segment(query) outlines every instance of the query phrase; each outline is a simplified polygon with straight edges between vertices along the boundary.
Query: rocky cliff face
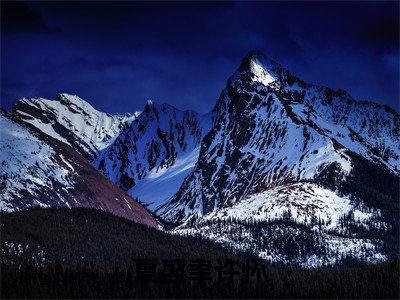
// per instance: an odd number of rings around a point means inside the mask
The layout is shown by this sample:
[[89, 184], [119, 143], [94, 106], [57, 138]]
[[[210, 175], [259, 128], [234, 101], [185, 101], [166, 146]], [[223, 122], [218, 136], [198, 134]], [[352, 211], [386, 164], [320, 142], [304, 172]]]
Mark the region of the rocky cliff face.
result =
[[201, 140], [210, 127], [210, 114], [201, 115], [192, 111], [181, 111], [167, 104], [159, 105], [149, 100], [143, 111], [128, 127], [127, 125], [112, 145], [103, 151], [96, 159], [94, 163], [110, 180], [139, 199], [153, 210], [170, 198], [178, 189], [183, 180], [193, 168], [197, 160]]
[[174, 196], [156, 212], [165, 219], [178, 225], [173, 232], [180, 234], [200, 235], [241, 250], [251, 251], [268, 260], [306, 266], [320, 266], [351, 260], [377, 262], [394, 256], [399, 247], [397, 242], [399, 201], [399, 115], [388, 107], [365, 101], [356, 101], [344, 91], [336, 91], [306, 83], [275, 62], [258, 53], [252, 52], [245, 58], [237, 71], [228, 81], [212, 112], [212, 127], [202, 141], [198, 160], [195, 167]]
[[277, 187], [292, 183], [314, 179], [326, 168], [334, 164], [337, 168], [337, 180], [347, 177], [352, 169], [352, 160], [348, 153], [353, 151], [379, 166], [399, 175], [399, 145], [396, 141], [399, 137], [399, 115], [387, 107], [368, 102], [358, 102], [342, 91], [335, 91], [305, 83], [278, 64], [259, 53], [253, 52], [244, 59], [238, 70], [228, 81], [212, 112], [213, 123], [211, 129], [203, 140], [197, 165], [193, 172], [186, 178], [179, 191], [159, 212], [170, 221], [180, 221], [192, 214], [204, 215], [217, 209], [229, 207], [252, 195]]

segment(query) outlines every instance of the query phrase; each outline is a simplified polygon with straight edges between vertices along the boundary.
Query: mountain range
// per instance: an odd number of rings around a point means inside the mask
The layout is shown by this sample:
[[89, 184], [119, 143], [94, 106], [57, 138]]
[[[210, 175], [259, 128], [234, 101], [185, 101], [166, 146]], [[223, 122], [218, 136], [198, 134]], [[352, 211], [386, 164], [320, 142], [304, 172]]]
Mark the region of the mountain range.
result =
[[99, 208], [153, 227], [162, 226], [172, 234], [200, 236], [241, 251], [248, 251], [270, 261], [311, 267], [339, 263], [350, 259], [369, 262], [383, 261], [395, 256], [398, 250], [400, 151], [400, 115], [388, 106], [352, 98], [347, 92], [305, 82], [276, 62], [257, 51], [252, 51], [242, 61], [235, 73], [230, 77], [210, 113], [202, 114], [190, 110], [182, 111], [170, 105], [148, 101], [142, 112], [121, 116], [100, 112], [77, 96], [61, 94], [54, 100], [39, 98], [24, 98], [16, 102], [11, 113], [1, 112], [1, 209], [8, 211], [20, 210], [34, 206]]

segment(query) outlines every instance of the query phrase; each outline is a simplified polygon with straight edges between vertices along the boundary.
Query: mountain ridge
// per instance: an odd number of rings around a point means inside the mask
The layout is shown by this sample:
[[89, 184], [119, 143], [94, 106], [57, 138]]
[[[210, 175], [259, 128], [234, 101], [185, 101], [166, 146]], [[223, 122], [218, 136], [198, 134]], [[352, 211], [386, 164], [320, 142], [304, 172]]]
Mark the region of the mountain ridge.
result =
[[38, 97], [34, 98], [23, 98], [14, 104], [12, 111], [19, 121], [33, 125], [44, 133], [52, 136], [77, 149], [85, 157], [91, 159], [97, 155], [99, 151], [105, 148], [113, 142], [115, 138], [125, 125], [133, 121], [137, 116], [128, 113], [123, 116], [115, 115], [113, 116], [107, 113], [100, 112], [95, 109], [87, 102], [77, 96], [64, 93], [57, 95], [56, 100], [50, 100]]
[[[250, 251], [274, 261], [291, 262], [307, 266], [317, 266], [335, 263], [352, 256], [372, 262], [378, 262], [391, 257], [398, 244], [392, 239], [398, 228], [397, 199], [398, 191], [392, 188], [399, 179], [400, 146], [398, 142], [400, 135], [400, 115], [390, 107], [372, 102], [356, 100], [344, 90], [335, 90], [305, 82], [278, 63], [257, 52], [250, 52], [242, 61], [234, 74], [230, 76], [211, 113], [201, 114], [187, 110], [182, 111], [170, 105], [148, 101], [141, 113], [128, 120], [117, 120], [104, 133], [111, 135], [105, 142], [100, 135], [96, 149], [92, 151], [78, 139], [67, 138], [70, 134], [59, 130], [60, 138], [74, 145], [80, 152], [89, 156], [93, 163], [109, 180], [135, 197], [152, 212], [176, 228], [170, 231], [175, 234], [201, 235], [242, 250]], [[59, 120], [57, 111], [44, 109], [33, 117], [18, 102], [14, 113], [25, 123], [50, 113], [49, 120]], [[31, 122], [40, 130], [46, 132], [45, 123]], [[71, 98], [73, 107], [83, 105], [81, 99]], [[286, 238], [293, 242], [290, 246], [278, 241]], [[85, 114], [78, 112], [79, 120], [85, 120]], [[268, 241], [261, 239], [262, 234], [270, 236]], [[245, 239], [237, 232], [245, 232]], [[78, 114], [74, 108], [70, 115]], [[81, 139], [84, 134], [74, 134]], [[96, 116], [105, 114], [95, 111]], [[336, 257], [335, 251], [340, 253], [340, 257]]]

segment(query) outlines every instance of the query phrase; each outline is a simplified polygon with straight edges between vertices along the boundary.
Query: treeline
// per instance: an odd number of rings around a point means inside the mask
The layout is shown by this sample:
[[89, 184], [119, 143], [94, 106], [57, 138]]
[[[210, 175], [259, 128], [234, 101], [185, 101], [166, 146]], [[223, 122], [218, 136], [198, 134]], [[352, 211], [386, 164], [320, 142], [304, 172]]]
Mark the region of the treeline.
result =
[[378, 167], [373, 163], [361, 156], [353, 152], [348, 151], [347, 154], [352, 158], [352, 169], [348, 177], [344, 180], [341, 179], [340, 172], [340, 166], [336, 163], [332, 164], [326, 168], [315, 178], [308, 181], [315, 183], [332, 190], [337, 190], [340, 195], [349, 196], [352, 201], [357, 205], [360, 200], [367, 206], [381, 210], [383, 214], [382, 220], [392, 225], [391, 232], [397, 235], [399, 227], [400, 196], [399, 183], [399, 176], [389, 170], [384, 166]]
[[315, 269], [311, 270], [296, 268], [267, 268], [261, 279], [238, 277], [231, 281], [220, 281], [214, 276], [210, 280], [200, 281], [181, 280], [173, 283], [137, 281], [132, 266], [122, 269], [116, 267], [111, 269], [79, 267], [65, 267], [58, 263], [43, 267], [24, 266], [19, 268], [10, 266], [2, 265], [1, 274], [1, 299], [16, 298], [132, 298], [257, 298], [269, 299], [296, 298], [313, 299], [317, 298], [386, 299], [399, 299], [399, 259], [387, 263], [356, 268]]
[[[361, 156], [348, 150], [347, 153], [352, 158], [352, 170], [345, 180], [341, 180], [340, 172], [340, 168], [337, 164], [332, 164], [321, 172], [318, 176], [310, 181], [329, 189], [338, 191], [340, 195], [349, 196], [350, 200], [357, 206], [360, 202], [369, 207], [380, 210], [382, 216], [376, 217], [369, 225], [374, 228], [368, 231], [364, 230], [350, 219], [343, 220], [345, 227], [347, 226], [351, 233], [357, 234], [362, 238], [376, 238], [382, 240], [384, 244], [384, 253], [389, 257], [395, 257], [399, 252], [399, 237], [400, 203], [399, 176], [389, 170], [384, 166], [378, 167], [373, 163]], [[387, 228], [381, 228], [375, 231], [374, 227], [382, 227], [383, 222], [389, 225]]]
[[165, 259], [172, 258], [193, 259], [197, 258], [222, 259], [236, 259], [240, 258], [234, 252], [211, 241], [207, 241], [198, 237], [183, 237], [166, 233], [99, 210], [83, 208], [73, 209], [62, 208], [58, 209], [47, 209], [35, 208], [29, 210], [13, 213], [1, 213], [1, 220], [1, 254], [2, 262], [8, 264], [24, 264], [45, 265], [59, 260], [66, 266], [83, 265], [93, 267], [99, 266], [106, 267], [124, 267], [134, 258], [150, 258]]
[[[174, 236], [98, 210], [84, 209], [42, 209], [38, 208], [16, 213], [1, 213], [1, 299], [12, 298], [397, 298], [399, 289], [399, 260], [377, 265], [349, 268], [341, 267], [310, 270], [299, 268], [282, 267], [263, 264], [264, 268], [249, 268], [250, 275], [243, 268], [244, 264], [256, 258], [250, 253], [238, 253], [198, 237]], [[308, 234], [292, 237], [285, 234], [286, 239], [276, 239], [274, 247], [288, 253], [296, 250], [299, 244], [303, 253], [319, 250], [310, 246], [315, 245], [315, 240], [307, 240]], [[157, 269], [162, 275], [164, 271], [173, 272], [178, 280], [172, 282], [157, 279], [159, 274], [153, 279], [138, 281], [138, 274], [145, 275], [155, 271], [149, 260], [154, 259], [159, 262]], [[251, 226], [260, 248], [266, 244], [275, 242], [258, 226]], [[185, 260], [184, 272], [177, 264], [171, 269], [170, 260]], [[225, 263], [229, 261], [236, 261], [236, 270]], [[240, 230], [233, 228], [231, 234], [241, 235]], [[134, 259], [145, 260], [145, 264], [139, 265]], [[205, 280], [195, 280], [192, 276], [201, 276]], [[193, 264], [199, 259], [204, 260], [202, 264]], [[210, 271], [210, 277], [204, 273]], [[356, 264], [349, 262], [347, 266]]]

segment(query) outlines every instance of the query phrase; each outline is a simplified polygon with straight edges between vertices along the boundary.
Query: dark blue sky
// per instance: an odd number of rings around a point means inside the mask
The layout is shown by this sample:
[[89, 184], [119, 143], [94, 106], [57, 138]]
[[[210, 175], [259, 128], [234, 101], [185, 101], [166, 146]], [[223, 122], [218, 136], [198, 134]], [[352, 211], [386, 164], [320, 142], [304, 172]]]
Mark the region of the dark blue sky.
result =
[[2, 2], [1, 23], [1, 106], [9, 110], [16, 99], [25, 96], [40, 96], [53, 99], [59, 91], [78, 95], [92, 103], [96, 108], [113, 113], [141, 110], [147, 99], [169, 103], [181, 109], [192, 109], [202, 112], [210, 111], [227, 79], [239, 65], [243, 56], [251, 49], [258, 49], [288, 68], [304, 80], [334, 88], [343, 88], [358, 99], [366, 99], [390, 105], [399, 111], [399, 2], [310, 2], [306, 3], [272, 2], [196, 2], [176, 3], [105, 2], [63, 3], [57, 2], [17, 4]]

